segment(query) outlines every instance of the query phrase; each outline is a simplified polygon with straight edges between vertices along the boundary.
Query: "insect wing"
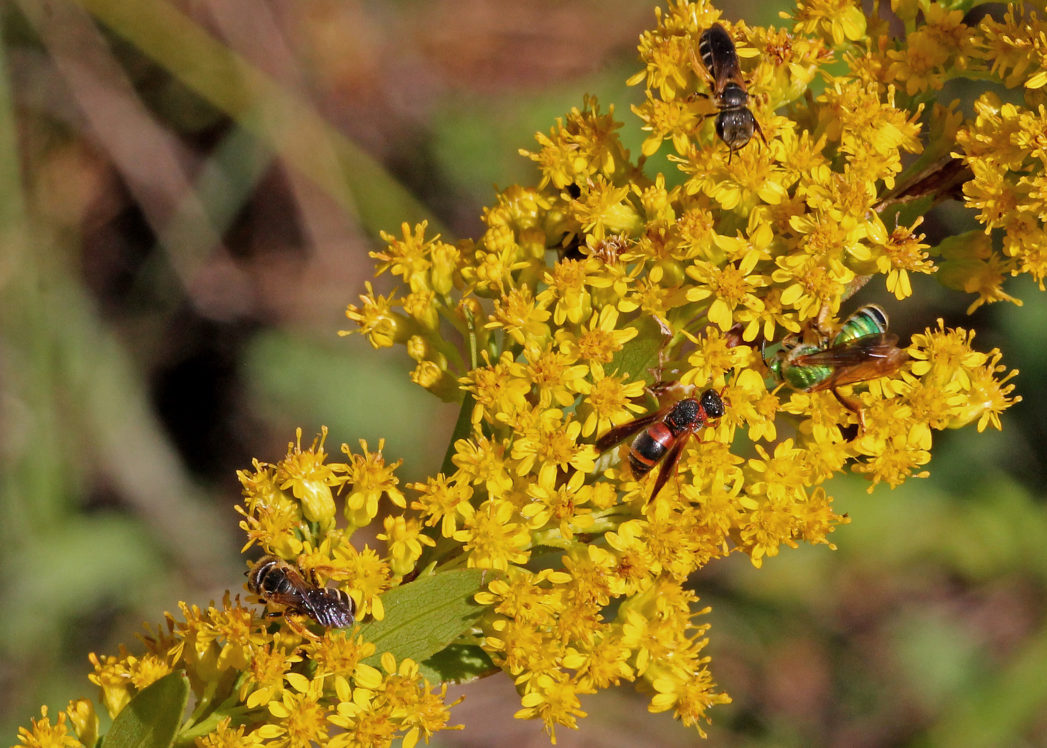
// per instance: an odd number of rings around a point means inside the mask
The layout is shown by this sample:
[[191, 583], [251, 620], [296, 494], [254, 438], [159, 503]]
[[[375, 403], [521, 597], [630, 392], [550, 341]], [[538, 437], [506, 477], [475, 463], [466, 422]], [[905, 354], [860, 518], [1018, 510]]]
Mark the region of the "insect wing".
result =
[[304, 598], [301, 594], [277, 593], [269, 593], [263, 596], [267, 602], [285, 606], [291, 610], [300, 612], [303, 608]]
[[596, 450], [601, 452], [606, 450], [630, 436], [638, 432], [663, 417], [669, 410], [665, 409], [644, 416], [612, 428], [595, 442]]
[[309, 591], [308, 598], [311, 608], [311, 617], [322, 626], [329, 628], [342, 628], [351, 625], [354, 621], [354, 612], [355, 606], [351, 598], [344, 592], [340, 590], [327, 588], [318, 588]]
[[890, 350], [896, 347], [898, 336], [892, 333], [883, 333], [850, 340], [822, 349], [796, 355], [791, 365], [802, 366], [816, 365], [827, 366], [849, 366], [861, 364], [870, 358], [883, 358], [889, 356]]
[[717, 84], [717, 89], [721, 89], [728, 80], [736, 78], [740, 80], [740, 68], [735, 46], [728, 33], [721, 24], [715, 24], [701, 35], [699, 47], [703, 63]]
[[893, 373], [909, 358], [905, 350], [897, 347], [898, 336], [892, 333], [884, 333], [850, 340], [830, 347], [824, 350], [798, 356], [793, 364], [799, 366], [826, 366], [834, 368], [829, 377], [812, 387], [810, 391], [817, 391], [878, 378]]
[[672, 447], [666, 456], [657, 476], [650, 498], [647, 502], [653, 501], [668, 480], [669, 476], [675, 474], [676, 468], [682, 453], [682, 448], [692, 432], [688, 431], [683, 434]]

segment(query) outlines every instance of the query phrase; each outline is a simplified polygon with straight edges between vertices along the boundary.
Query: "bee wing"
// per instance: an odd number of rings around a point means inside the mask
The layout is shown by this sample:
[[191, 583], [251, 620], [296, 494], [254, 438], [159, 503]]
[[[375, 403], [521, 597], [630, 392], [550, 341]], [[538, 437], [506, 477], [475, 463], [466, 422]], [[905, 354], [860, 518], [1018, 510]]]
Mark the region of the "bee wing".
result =
[[612, 428], [597, 440], [595, 444], [597, 450], [601, 452], [606, 450], [661, 418], [667, 413], [669, 409], [664, 409], [649, 414]]
[[718, 88], [722, 87], [727, 81], [733, 79], [745, 86], [741, 79], [739, 64], [735, 45], [729, 34], [723, 26], [717, 23], [705, 31], [700, 40], [700, 48], [703, 43], [708, 47], [703, 51], [703, 63], [716, 83]]
[[311, 617], [323, 626], [341, 628], [351, 625], [354, 621], [354, 614], [355, 606], [351, 597], [343, 591], [330, 588], [319, 588], [310, 591], [309, 598], [311, 609]]
[[897, 347], [898, 336], [892, 333], [883, 333], [854, 339], [828, 348], [824, 350], [798, 356], [794, 364], [802, 366], [811, 365], [820, 365], [833, 367], [833, 373], [810, 390], [817, 391], [882, 377], [896, 371], [908, 358], [906, 351]]
[[268, 602], [282, 605], [295, 610], [301, 609], [305, 599], [304, 596], [284, 593], [269, 593], [261, 597]]
[[670, 475], [674, 474], [681, 455], [683, 446], [692, 432], [688, 431], [681, 436], [671, 448], [665, 457], [663, 464], [659, 471], [648, 503], [655, 498], [667, 481]]

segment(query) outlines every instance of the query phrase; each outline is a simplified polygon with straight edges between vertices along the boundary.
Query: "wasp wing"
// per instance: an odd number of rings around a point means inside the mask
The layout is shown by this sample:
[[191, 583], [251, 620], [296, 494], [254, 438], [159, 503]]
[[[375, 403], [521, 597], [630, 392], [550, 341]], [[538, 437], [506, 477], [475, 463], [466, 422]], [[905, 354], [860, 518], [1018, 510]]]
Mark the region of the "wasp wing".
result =
[[833, 373], [809, 391], [817, 391], [874, 379], [894, 373], [909, 357], [905, 350], [897, 347], [898, 336], [892, 333], [882, 333], [858, 338], [818, 351], [798, 356], [793, 363], [797, 366], [819, 365], [833, 367]]
[[666, 455], [663, 463], [658, 473], [650, 498], [647, 502], [653, 501], [667, 481], [670, 475], [674, 475], [681, 455], [683, 446], [692, 432], [687, 431], [679, 438]]
[[663, 417], [669, 410], [664, 409], [646, 415], [612, 428], [595, 442], [596, 449], [601, 452], [606, 450], [630, 436], [638, 432]]

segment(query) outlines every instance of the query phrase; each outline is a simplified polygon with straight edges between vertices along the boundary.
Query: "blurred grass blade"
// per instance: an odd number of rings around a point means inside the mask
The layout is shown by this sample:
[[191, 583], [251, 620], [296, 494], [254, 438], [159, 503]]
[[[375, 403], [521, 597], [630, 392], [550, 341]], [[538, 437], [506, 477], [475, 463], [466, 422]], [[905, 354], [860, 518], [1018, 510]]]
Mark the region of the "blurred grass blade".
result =
[[99, 20], [166, 68], [169, 72], [266, 143], [289, 165], [313, 181], [344, 209], [355, 215], [371, 233], [398, 227], [401, 222], [430, 221], [431, 233], [447, 233], [418, 201], [377, 163], [321, 117], [309, 102], [287, 90], [236, 53], [227, 48], [174, 6], [159, 0], [75, 0]]

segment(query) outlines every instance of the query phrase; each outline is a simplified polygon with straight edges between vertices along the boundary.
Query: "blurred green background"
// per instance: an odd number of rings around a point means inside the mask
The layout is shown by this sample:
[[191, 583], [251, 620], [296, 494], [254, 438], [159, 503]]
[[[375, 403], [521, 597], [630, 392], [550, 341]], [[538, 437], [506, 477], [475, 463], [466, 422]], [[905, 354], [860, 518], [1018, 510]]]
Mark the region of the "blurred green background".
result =
[[[401, 481], [418, 480], [438, 469], [457, 412], [409, 384], [407, 356], [335, 334], [350, 323], [341, 315], [371, 275], [377, 231], [427, 217], [450, 237], [477, 236], [494, 188], [537, 179], [531, 163], [516, 153], [590, 92], [615, 105], [634, 153], [642, 137], [628, 110], [640, 94], [622, 83], [636, 68], [636, 37], [654, 21], [652, 5], [637, 0], [376, 2], [204, 0], [175, 7], [150, 0], [19, 0], [0, 6], [0, 565], [0, 733], [10, 737], [45, 703], [54, 711], [95, 689], [86, 681], [88, 652], [113, 652], [183, 600], [203, 605], [242, 584], [235, 470], [280, 456], [299, 425], [307, 442], [326, 423], [329, 448], [385, 437], [388, 459], [404, 458]], [[965, 318], [967, 299], [920, 277], [914, 298], [898, 306], [872, 283], [859, 300], [885, 303], [902, 337], [944, 319], [977, 328], [979, 348], [1002, 347], [1025, 400], [1005, 415], [1003, 433], [950, 432], [937, 436], [930, 478], [868, 495], [861, 480], [838, 480], [830, 487], [853, 522], [836, 533], [837, 552], [821, 547], [787, 551], [755, 571], [742, 556], [714, 565], [693, 582], [710, 613], [713, 671], [735, 702], [714, 712], [713, 745], [1047, 745], [1047, 522], [1042, 504], [1047, 316], [1043, 296], [1030, 282], [1011, 284], [1025, 307], [997, 305]], [[625, 688], [582, 701], [590, 716], [579, 733], [559, 731], [560, 746], [693, 745], [695, 733], [646, 710], [646, 699]], [[468, 697], [453, 713], [468, 729], [440, 736], [439, 746], [547, 745], [539, 724], [510, 719], [520, 704], [507, 677], [452, 690]], [[972, 225], [962, 206], [938, 208], [924, 226], [933, 241]], [[725, 8], [728, 17], [775, 25], [779, 5], [743, 1]], [[976, 86], [949, 86], [941, 99], [977, 96]]]

